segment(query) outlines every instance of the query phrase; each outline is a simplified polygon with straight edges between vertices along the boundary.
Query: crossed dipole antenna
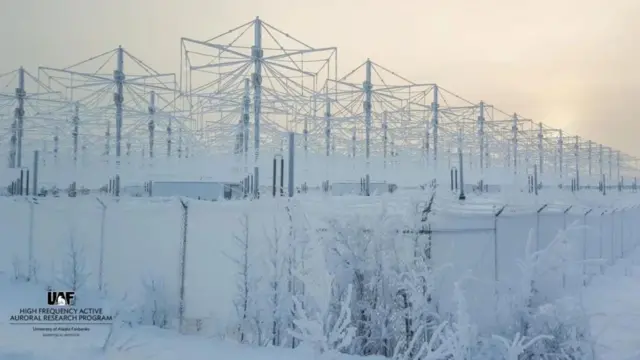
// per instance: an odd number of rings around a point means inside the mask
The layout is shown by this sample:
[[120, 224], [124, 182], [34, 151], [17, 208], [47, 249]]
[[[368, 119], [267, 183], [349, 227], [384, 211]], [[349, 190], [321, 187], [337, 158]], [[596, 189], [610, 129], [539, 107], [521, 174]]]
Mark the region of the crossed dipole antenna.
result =
[[229, 150], [248, 152], [251, 137], [257, 159], [261, 145], [270, 148], [280, 147], [283, 133], [291, 131], [303, 132], [307, 150], [308, 135], [314, 126], [313, 121], [317, 116], [318, 106], [315, 95], [331, 78], [335, 78], [337, 73], [337, 49], [333, 47], [315, 48], [257, 18], [222, 34], [206, 40], [181, 39], [181, 88], [184, 94], [184, 106], [197, 120], [199, 131], [212, 142]]
[[[127, 156], [132, 151], [147, 151], [152, 158], [156, 153], [163, 153], [159, 146], [166, 142], [166, 156], [172, 156], [172, 145], [175, 141], [174, 132], [178, 133], [178, 156], [182, 156], [183, 140], [196, 141], [191, 134], [191, 121], [178, 106], [180, 95], [176, 75], [171, 73], [160, 73], [121, 46], [64, 68], [39, 67], [39, 78], [49, 86], [58, 89], [69, 103], [73, 105], [74, 116], [79, 123], [73, 123], [73, 137], [81, 136], [84, 142], [103, 142], [104, 148], [98, 151], [99, 155], [110, 156], [115, 131], [116, 158], [121, 157], [123, 144]], [[77, 152], [77, 145], [74, 140], [74, 159]]]
[[[304, 151], [358, 155], [392, 151], [414, 155], [421, 152], [425, 159], [437, 159], [439, 154], [462, 151], [481, 168], [497, 165], [515, 168], [537, 164], [540, 170], [568, 176], [570, 172], [588, 168], [588, 174], [605, 173], [614, 178], [612, 167], [623, 168], [637, 159], [608, 147], [532, 120], [515, 113], [507, 113], [484, 101], [471, 102], [436, 84], [414, 82], [370, 60], [338, 78], [337, 48], [333, 47], [313, 47], [257, 18], [215, 37], [203, 40], [181, 39], [181, 66], [179, 75], [159, 73], [121, 47], [61, 69], [40, 67], [36, 78], [23, 68], [0, 76], [0, 152], [9, 150], [9, 166], [21, 166], [24, 148], [37, 148], [53, 139], [55, 153], [71, 150], [75, 159], [80, 145], [104, 143], [103, 155], [110, 155], [114, 139], [118, 159], [122, 149], [152, 153], [171, 153], [176, 146], [178, 157], [189, 147], [198, 151], [247, 154], [251, 148], [257, 161], [260, 149], [275, 150], [283, 147], [283, 132], [300, 132]], [[101, 148], [93, 145], [88, 151]]]
[[8, 167], [13, 168], [23, 167], [24, 154], [29, 150], [40, 148], [40, 139], [54, 132], [54, 129], [62, 123], [61, 119], [54, 115], [67, 106], [62, 95], [41, 82], [27, 70], [21, 67], [5, 74], [0, 74], [0, 143], [2, 147], [1, 153], [8, 154]]

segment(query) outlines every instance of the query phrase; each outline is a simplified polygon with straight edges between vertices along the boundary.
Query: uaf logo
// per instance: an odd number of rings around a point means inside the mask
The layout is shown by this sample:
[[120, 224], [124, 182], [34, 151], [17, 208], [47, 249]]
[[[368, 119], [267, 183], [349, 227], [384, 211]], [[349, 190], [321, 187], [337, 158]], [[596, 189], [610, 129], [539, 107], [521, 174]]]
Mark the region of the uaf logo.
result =
[[49, 291], [47, 295], [47, 301], [48, 305], [55, 306], [70, 306], [74, 304], [75, 292], [63, 292]]

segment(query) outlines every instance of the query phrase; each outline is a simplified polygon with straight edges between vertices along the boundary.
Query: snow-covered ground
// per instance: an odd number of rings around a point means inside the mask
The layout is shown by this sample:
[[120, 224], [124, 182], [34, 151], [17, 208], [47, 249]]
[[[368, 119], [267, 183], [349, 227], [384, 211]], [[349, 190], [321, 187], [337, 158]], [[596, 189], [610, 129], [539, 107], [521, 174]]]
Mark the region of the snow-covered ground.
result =
[[595, 348], [601, 360], [635, 360], [640, 359], [640, 249], [636, 249], [629, 257], [620, 260], [612, 266], [606, 269], [604, 275], [595, 277], [589, 286], [585, 289], [583, 297], [584, 305], [590, 318], [592, 334], [596, 343]]
[[[315, 358], [313, 352], [305, 347], [294, 349], [255, 347], [195, 335], [191, 336], [180, 335], [173, 331], [144, 326], [120, 330], [111, 345], [104, 348], [105, 340], [109, 331], [109, 326], [93, 326], [89, 332], [77, 337], [44, 337], [41, 333], [33, 331], [31, 326], [10, 325], [8, 319], [22, 307], [42, 307], [46, 290], [40, 285], [12, 281], [9, 274], [0, 273], [0, 290], [3, 295], [0, 301], [0, 360], [41, 360], [156, 359], [160, 360], [187, 359], [191, 360], [208, 359], [241, 360], [294, 360]], [[612, 266], [606, 268], [604, 274], [595, 276], [582, 293], [585, 310], [589, 317], [592, 335], [595, 341], [594, 347], [598, 360], [631, 360], [640, 359], [640, 269], [640, 249], [635, 249], [627, 258], [621, 259]], [[89, 301], [91, 306], [109, 306], [97, 297]], [[341, 360], [363, 359], [363, 357], [342, 355]], [[366, 357], [371, 360], [383, 357]]]
[[[500, 345], [492, 343], [494, 334], [510, 341], [523, 332], [529, 337], [552, 334], [559, 343], [540, 345], [536, 351], [547, 351], [557, 345], [583, 355], [588, 343], [605, 358], [628, 360], [618, 356], [634, 356], [633, 331], [619, 335], [620, 319], [632, 322], [634, 310], [610, 304], [616, 293], [628, 291], [634, 270], [630, 264], [640, 263], [640, 253], [634, 251], [640, 241], [638, 195], [633, 193], [613, 193], [605, 197], [595, 191], [576, 193], [549, 188], [538, 196], [505, 187], [500, 194], [470, 194], [464, 203], [446, 190], [439, 192], [408, 190], [372, 197], [301, 194], [293, 199], [265, 198], [255, 201], [187, 201], [186, 213], [179, 198], [92, 197], [56, 198], [0, 197], [0, 289], [6, 296], [0, 297], [0, 349], [17, 359], [90, 359], [94, 357], [172, 359], [180, 357], [234, 359], [311, 358], [317, 354], [307, 349], [285, 350], [303, 337], [316, 347], [327, 347], [324, 336], [335, 339], [338, 314], [346, 316], [358, 330], [359, 340], [343, 348], [351, 353], [395, 355], [393, 360], [417, 360], [412, 351], [401, 349], [403, 342], [417, 342], [427, 320], [440, 323], [442, 354], [456, 354], [455, 360], [499, 359]], [[119, 330], [102, 352], [109, 326], [99, 326], [77, 338], [44, 337], [27, 325], [7, 325], [7, 318], [23, 307], [43, 307], [47, 288], [67, 291], [71, 272], [81, 277], [78, 306], [133, 309], [135, 326]], [[166, 330], [143, 325], [158, 322], [152, 310], [173, 321]], [[174, 321], [184, 309], [184, 332], [191, 335], [178, 335]], [[471, 357], [463, 355], [479, 343], [488, 356]], [[421, 221], [422, 211], [433, 194], [435, 200], [426, 221]], [[592, 330], [590, 337], [580, 319], [587, 316]], [[346, 323], [339, 336], [347, 337], [354, 330]], [[290, 334], [295, 328], [311, 332], [298, 338]], [[574, 306], [576, 298], [582, 300], [584, 312]], [[364, 315], [344, 315], [346, 309]], [[276, 348], [263, 347], [271, 342], [281, 345]], [[414, 231], [429, 228], [428, 236]], [[103, 283], [103, 297], [95, 295]], [[252, 345], [237, 345], [239, 339]], [[355, 301], [350, 298], [353, 285]]]
[[[47, 291], [41, 286], [25, 283], [12, 282], [7, 274], [1, 273], [0, 278], [0, 290], [3, 295], [0, 301], [0, 360], [96, 360], [103, 359], [124, 360], [143, 359], [174, 360], [178, 359], [199, 360], [221, 359], [226, 360], [288, 360], [313, 359], [313, 352], [308, 348], [302, 347], [294, 350], [281, 348], [258, 348], [227, 341], [197, 336], [182, 336], [174, 331], [145, 326], [128, 329], [120, 329], [112, 344], [103, 349], [110, 326], [95, 325], [90, 326], [91, 330], [76, 337], [44, 337], [41, 332], [33, 331], [31, 325], [11, 325], [8, 320], [10, 316], [18, 312], [20, 308], [31, 307], [42, 307]], [[99, 307], [107, 305], [97, 299], [83, 305]], [[339, 360], [356, 360], [362, 357], [343, 355]]]

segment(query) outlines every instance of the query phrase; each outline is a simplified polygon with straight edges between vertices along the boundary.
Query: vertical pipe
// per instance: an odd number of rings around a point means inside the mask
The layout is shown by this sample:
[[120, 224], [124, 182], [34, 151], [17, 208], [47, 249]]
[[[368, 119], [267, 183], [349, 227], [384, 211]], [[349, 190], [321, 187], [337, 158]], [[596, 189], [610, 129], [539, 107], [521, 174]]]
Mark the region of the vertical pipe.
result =
[[272, 194], [274, 198], [276, 196], [277, 186], [276, 188], [277, 180], [277, 159], [278, 158], [274, 157], [273, 162], [273, 170], [272, 189]]
[[534, 192], [537, 197], [538, 193], [538, 169], [536, 164], [534, 164], [534, 174], [533, 178], [534, 186]]
[[289, 132], [289, 165], [288, 169], [289, 173], [288, 174], [288, 196], [293, 198], [294, 194], [295, 184], [294, 180], [295, 170], [294, 166], [295, 164], [294, 160], [295, 152], [295, 136], [294, 132]]
[[617, 166], [616, 164], [617, 176], [618, 182], [622, 183], [621, 182], [621, 154], [619, 150], [616, 152], [617, 160]]
[[32, 189], [32, 194], [35, 196], [39, 195], [38, 194], [38, 178], [39, 158], [39, 151], [35, 149], [34, 153], [33, 174]]
[[463, 159], [463, 155], [462, 150], [460, 147], [458, 150], [459, 157], [460, 177], [460, 191], [459, 200], [465, 200], [466, 198], [464, 191], [464, 172], [463, 167], [464, 169]]
[[284, 196], [284, 157], [281, 157], [280, 166], [280, 185], [279, 190], [280, 188], [280, 196]]
[[575, 136], [574, 152], [575, 160], [575, 168], [576, 166], [575, 173], [575, 185], [576, 191], [579, 191], [580, 187], [580, 164], [579, 159], [580, 149], [579, 136]]

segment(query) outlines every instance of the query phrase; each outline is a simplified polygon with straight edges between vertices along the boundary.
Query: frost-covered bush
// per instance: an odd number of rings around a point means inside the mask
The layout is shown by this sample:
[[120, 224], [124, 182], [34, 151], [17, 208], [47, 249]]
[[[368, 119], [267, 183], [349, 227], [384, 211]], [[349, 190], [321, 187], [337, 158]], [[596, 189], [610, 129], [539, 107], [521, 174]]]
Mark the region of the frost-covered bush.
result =
[[514, 338], [520, 337], [539, 340], [523, 349], [523, 353], [529, 358], [552, 359], [590, 359], [592, 355], [592, 343], [587, 316], [582, 306], [578, 291], [575, 296], [566, 291], [564, 296], [554, 298], [542, 291], [546, 273], [551, 270], [560, 269], [563, 274], [566, 269], [577, 265], [565, 256], [569, 250], [567, 233], [561, 230], [546, 248], [536, 251], [534, 237], [531, 231], [528, 239], [524, 258], [519, 261], [520, 275], [519, 287], [514, 290], [503, 292], [500, 297], [499, 315], [500, 321], [496, 336]]
[[155, 326], [161, 328], [168, 328], [175, 317], [175, 306], [171, 301], [168, 293], [162, 280], [154, 279], [146, 279], [142, 281], [143, 292], [143, 296], [141, 304], [134, 310], [135, 317], [139, 325], [144, 325]]
[[74, 234], [71, 234], [69, 238], [67, 251], [64, 258], [62, 259], [57, 281], [58, 280], [61, 286], [72, 291], [77, 291], [85, 286], [90, 274], [86, 262], [86, 255], [83, 247], [76, 239]]
[[[429, 216], [434, 196], [427, 196], [427, 202], [412, 205], [406, 213], [382, 203], [381, 211], [367, 214], [341, 214], [324, 219], [321, 232], [311, 228], [302, 208], [291, 211], [292, 203], [286, 206], [288, 220], [277, 220], [256, 239], [269, 245], [262, 263], [248, 257], [253, 239], [248, 233], [248, 215], [243, 218], [242, 232], [235, 237], [242, 254], [235, 260], [238, 266], [238, 311], [240, 340], [262, 346], [266, 345], [295, 347], [300, 343], [313, 348], [320, 357], [329, 358], [340, 352], [361, 355], [379, 355], [396, 360], [591, 359], [591, 342], [587, 318], [577, 298], [570, 296], [574, 288], [561, 288], [548, 282], [548, 278], [559, 279], [555, 274], [567, 274], [583, 265], [570, 256], [576, 252], [568, 236], [562, 231], [545, 249], [537, 250], [534, 237], [530, 235], [524, 254], [514, 254], [514, 261], [519, 261], [520, 272], [506, 282], [497, 284], [495, 296], [485, 304], [470, 303], [478, 298], [472, 293], [481, 287], [494, 288], [471, 276], [454, 280], [452, 296], [445, 296], [441, 288], [444, 274], [452, 265], [434, 258]], [[484, 311], [483, 318], [495, 319], [495, 323], [479, 326], [473, 321], [480, 316], [477, 309]], [[442, 306], [446, 300], [454, 306]]]

